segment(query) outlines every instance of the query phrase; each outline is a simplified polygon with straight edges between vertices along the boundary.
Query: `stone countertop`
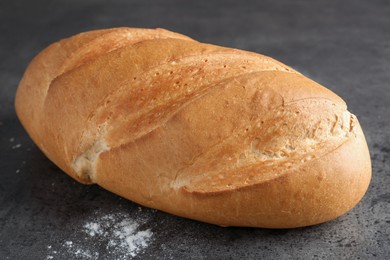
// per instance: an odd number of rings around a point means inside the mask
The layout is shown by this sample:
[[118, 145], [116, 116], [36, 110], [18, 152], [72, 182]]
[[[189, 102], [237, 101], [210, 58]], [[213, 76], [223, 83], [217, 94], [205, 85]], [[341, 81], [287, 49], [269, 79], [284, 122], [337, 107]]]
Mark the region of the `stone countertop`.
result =
[[[44, 0], [28, 1], [0, 1], [0, 221], [0, 259], [126, 259], [131, 256], [137, 259], [332, 259], [390, 259], [390, 38], [390, 4], [384, 0], [362, 1], [189, 1], [172, 0], [160, 1], [108, 1]], [[367, 194], [353, 210], [338, 219], [317, 226], [288, 230], [274, 230], [247, 228], [223, 228], [185, 219], [142, 207], [108, 192], [97, 186], [84, 186], [72, 180], [45, 157], [29, 138], [16, 117], [13, 106], [13, 101], [17, 85], [29, 61], [48, 44], [81, 31], [118, 26], [164, 28], [183, 33], [201, 41], [258, 52], [278, 59], [334, 91], [346, 101], [350, 111], [358, 116], [369, 145], [373, 166], [373, 178]], [[147, 229], [152, 236], [135, 250], [126, 253], [126, 245], [119, 245], [117, 230], [122, 231], [118, 223], [124, 220], [132, 221], [140, 226], [126, 235], [142, 236]], [[95, 235], [90, 224], [100, 225]]]

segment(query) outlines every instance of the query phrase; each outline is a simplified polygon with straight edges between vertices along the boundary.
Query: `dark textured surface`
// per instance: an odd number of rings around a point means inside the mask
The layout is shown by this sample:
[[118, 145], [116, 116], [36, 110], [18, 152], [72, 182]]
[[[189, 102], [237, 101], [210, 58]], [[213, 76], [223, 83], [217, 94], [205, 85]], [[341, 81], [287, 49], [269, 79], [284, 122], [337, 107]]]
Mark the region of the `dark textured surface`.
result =
[[[313, 259], [390, 259], [390, 43], [390, 5], [388, 1], [260, 1], [191, 1], [78, 1], [74, 0], [62, 1], [10, 1], [0, 0], [0, 237], [0, 259], [44, 259], [51, 255], [54, 259], [73, 259], [79, 255], [63, 246], [67, 240], [103, 259], [114, 259], [122, 256], [106, 249], [106, 238], [91, 238], [81, 229], [86, 222], [108, 214], [116, 214], [141, 221], [144, 229], [151, 228], [154, 237], [149, 245], [135, 257], [142, 259], [200, 259], [259, 258], [276, 259], [280, 258]], [[351, 212], [333, 221], [317, 226], [291, 230], [271, 230], [244, 228], [222, 228], [188, 220], [145, 208], [120, 198], [96, 186], [83, 186], [65, 175], [42, 154], [28, 137], [15, 116], [13, 100], [17, 85], [28, 62], [41, 50], [53, 41], [85, 30], [117, 26], [144, 27], [162, 27], [185, 34], [202, 41], [259, 52], [273, 57], [291, 66], [336, 92], [347, 102], [350, 111], [357, 115], [365, 132], [370, 149], [373, 165], [373, 179], [367, 194]]]

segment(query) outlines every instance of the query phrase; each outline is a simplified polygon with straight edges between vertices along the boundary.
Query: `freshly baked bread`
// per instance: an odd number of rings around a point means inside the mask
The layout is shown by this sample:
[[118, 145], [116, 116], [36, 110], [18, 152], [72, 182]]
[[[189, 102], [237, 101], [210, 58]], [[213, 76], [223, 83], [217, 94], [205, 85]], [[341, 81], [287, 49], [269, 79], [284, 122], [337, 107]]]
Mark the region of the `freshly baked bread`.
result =
[[34, 58], [20, 82], [15, 101], [17, 114], [30, 136], [44, 153], [65, 172], [82, 183], [95, 183], [121, 196], [143, 205], [181, 216], [223, 226], [243, 226], [273, 228], [288, 228], [312, 225], [338, 217], [355, 206], [367, 190], [371, 176], [371, 162], [365, 139], [357, 118], [347, 110], [345, 102], [332, 92], [283, 64], [266, 56], [239, 50], [201, 43], [179, 34], [160, 29], [117, 28], [82, 33], [51, 45]]

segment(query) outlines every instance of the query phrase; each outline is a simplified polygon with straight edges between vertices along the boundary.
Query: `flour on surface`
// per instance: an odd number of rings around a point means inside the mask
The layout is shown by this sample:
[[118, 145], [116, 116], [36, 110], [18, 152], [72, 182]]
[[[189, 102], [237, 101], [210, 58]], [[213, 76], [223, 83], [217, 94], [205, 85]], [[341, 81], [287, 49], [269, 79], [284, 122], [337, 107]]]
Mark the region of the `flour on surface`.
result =
[[13, 146], [12, 145], [12, 149], [17, 149], [21, 147], [21, 144], [19, 143], [17, 144]]
[[[61, 245], [61, 249], [57, 251], [53, 251], [48, 255], [46, 259], [58, 258], [56, 256], [68, 257], [78, 259], [100, 259], [108, 256], [114, 259], [128, 259], [134, 257], [144, 249], [147, 248], [152, 240], [153, 232], [149, 229], [142, 229], [142, 225], [145, 224], [145, 219], [139, 220], [132, 219], [121, 213], [107, 214], [92, 218], [85, 222], [79, 229], [84, 236], [77, 235], [78, 240], [67, 240]], [[51, 249], [52, 245], [46, 248]]]
[[139, 224], [125, 219], [119, 223], [115, 225], [113, 236], [114, 239], [110, 240], [109, 246], [120, 249], [122, 251], [127, 251], [131, 256], [135, 256], [141, 248], [146, 248], [151, 238], [153, 233], [149, 230], [137, 231], [139, 227]]
[[100, 224], [91, 222], [84, 224], [84, 228], [88, 235], [91, 236], [100, 235], [102, 234], [102, 230], [100, 226]]
[[148, 246], [153, 234], [150, 229], [144, 230], [140, 230], [140, 223], [137, 222], [131, 219], [124, 218], [123, 216], [109, 214], [102, 217], [96, 221], [87, 222], [84, 226], [84, 231], [91, 237], [100, 236], [108, 240], [106, 247], [108, 250], [120, 259], [122, 258], [135, 257], [140, 251]]

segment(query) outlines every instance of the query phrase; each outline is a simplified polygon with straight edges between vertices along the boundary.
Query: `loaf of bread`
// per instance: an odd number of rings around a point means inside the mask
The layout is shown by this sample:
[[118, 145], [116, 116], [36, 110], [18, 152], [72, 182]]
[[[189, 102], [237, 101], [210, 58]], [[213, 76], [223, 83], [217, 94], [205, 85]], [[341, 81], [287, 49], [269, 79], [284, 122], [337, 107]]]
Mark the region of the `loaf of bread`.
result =
[[331, 91], [307, 78], [291, 68], [269, 57], [245, 51], [201, 43], [185, 36], [161, 29], [116, 28], [86, 32], [54, 43], [37, 55], [28, 67], [18, 87], [15, 104], [17, 115], [30, 136], [47, 157], [70, 176], [84, 184], [97, 184], [110, 191], [142, 205], [192, 219], [224, 226], [242, 226], [272, 228], [289, 228], [313, 225], [333, 219], [352, 209], [366, 192], [371, 176], [371, 162], [364, 135], [356, 117], [348, 111], [345, 102]]

